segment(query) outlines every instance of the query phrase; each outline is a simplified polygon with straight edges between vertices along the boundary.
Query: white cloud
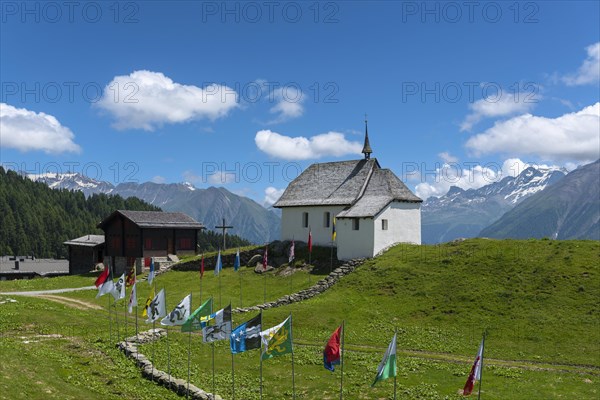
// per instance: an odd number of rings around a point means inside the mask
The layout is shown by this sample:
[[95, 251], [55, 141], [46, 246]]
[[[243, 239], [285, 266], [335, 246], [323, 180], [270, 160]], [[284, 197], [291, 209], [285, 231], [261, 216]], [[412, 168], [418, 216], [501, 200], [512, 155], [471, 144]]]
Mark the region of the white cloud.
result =
[[438, 197], [446, 194], [452, 185], [465, 190], [472, 189], [476, 189], [497, 181], [502, 178], [502, 172], [493, 166], [488, 166], [474, 165], [470, 163], [466, 163], [462, 165], [458, 163], [445, 163], [437, 168], [431, 182], [423, 182], [416, 185], [415, 189], [416, 195], [425, 200], [432, 196]]
[[438, 153], [438, 155], [444, 162], [449, 163], [454, 163], [458, 161], [458, 158], [454, 156], [453, 156], [448, 152], [440, 152], [442, 153]]
[[342, 133], [332, 132], [321, 134], [308, 138], [302, 136], [296, 137], [291, 137], [279, 134], [270, 130], [262, 130], [256, 133], [255, 142], [258, 148], [262, 151], [274, 157], [289, 160], [297, 160], [316, 159], [327, 156], [333, 156], [337, 157], [350, 154], [360, 154], [363, 146], [360, 142], [349, 142]]
[[274, 187], [267, 187], [265, 190], [265, 194], [264, 201], [263, 203], [265, 207], [269, 207], [277, 201], [281, 196], [285, 190], [286, 189], [277, 189]]
[[596, 43], [586, 47], [587, 57], [579, 68], [576, 73], [563, 76], [561, 80], [569, 86], [592, 84], [596, 83], [600, 81], [600, 42]]
[[177, 83], [161, 73], [143, 70], [133, 72], [127, 76], [117, 76], [106, 86], [102, 97], [95, 105], [112, 115], [114, 119], [113, 127], [120, 130], [131, 129], [140, 129], [151, 131], [166, 124], [181, 123], [202, 118], [207, 118], [211, 120], [226, 116], [230, 111], [238, 107], [238, 94], [232, 88], [215, 84], [208, 85], [203, 88]]
[[158, 176], [154, 176], [151, 180], [151, 182], [159, 184], [162, 184], [166, 182], [166, 180], [163, 176], [157, 175]]
[[236, 173], [232, 172], [222, 171], [218, 171], [208, 176], [208, 183], [215, 185], [223, 185], [232, 183], [237, 181]]
[[67, 152], [78, 153], [82, 150], [74, 141], [74, 134], [69, 128], [62, 125], [54, 116], [46, 114], [42, 112], [38, 113], [22, 108], [19, 109], [5, 103], [0, 103], [0, 143], [2, 147], [18, 149], [23, 152], [32, 151], [43, 151], [47, 153], [62, 153]]
[[294, 118], [300, 117], [304, 112], [304, 108], [302, 104], [304, 100], [302, 91], [294, 86], [286, 86], [275, 90], [270, 98], [273, 98], [277, 103], [269, 110], [271, 114], [276, 114], [276, 116], [273, 120], [266, 122], [269, 124], [274, 124], [284, 122]]
[[495, 118], [522, 113], [529, 111], [536, 103], [540, 97], [531, 93], [504, 93], [499, 94], [499, 100], [488, 98], [480, 99], [469, 105], [471, 113], [466, 116], [460, 127], [460, 131], [471, 131], [474, 125], [485, 118]]
[[478, 156], [483, 154], [500, 153], [522, 156], [535, 156], [547, 160], [596, 160], [600, 155], [600, 103], [596, 103], [577, 112], [565, 114], [556, 118], [539, 117], [528, 114], [521, 115], [502, 122], [498, 122], [492, 127], [483, 132], [472, 137], [466, 142], [466, 146]]

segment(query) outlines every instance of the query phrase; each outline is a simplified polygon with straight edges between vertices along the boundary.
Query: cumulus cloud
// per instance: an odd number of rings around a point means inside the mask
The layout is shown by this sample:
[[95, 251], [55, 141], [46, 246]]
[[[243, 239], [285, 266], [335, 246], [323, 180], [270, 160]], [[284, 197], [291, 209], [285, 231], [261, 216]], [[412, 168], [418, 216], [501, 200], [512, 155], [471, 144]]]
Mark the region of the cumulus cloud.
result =
[[457, 163], [445, 163], [436, 169], [430, 182], [422, 182], [416, 185], [415, 189], [416, 195], [423, 199], [433, 196], [438, 197], [446, 194], [452, 185], [465, 190], [472, 189], [476, 189], [497, 181], [502, 178], [502, 173], [497, 165], [484, 166], [470, 163], [461, 164]]
[[5, 103], [0, 103], [0, 143], [2, 147], [9, 148], [13, 148], [23, 152], [32, 151], [42, 151], [55, 154], [69, 152], [74, 153], [78, 153], [82, 150], [74, 141], [75, 136], [69, 128], [64, 126], [53, 116], [42, 112], [38, 113], [22, 108], [17, 108]]
[[442, 153], [438, 153], [438, 155], [444, 162], [449, 163], [454, 163], [458, 161], [458, 158], [454, 156], [453, 156], [448, 152], [440, 152]]
[[124, 76], [117, 76], [105, 87], [102, 98], [95, 105], [111, 115], [114, 119], [113, 127], [119, 130], [132, 129], [142, 129], [150, 132], [166, 124], [182, 123], [197, 119], [206, 118], [212, 120], [225, 116], [232, 110], [238, 107], [238, 93], [229, 87], [215, 84], [211, 84], [201, 88], [196, 86], [177, 83], [162, 73], [144, 70], [140, 70]]
[[257, 147], [262, 151], [274, 157], [289, 160], [298, 160], [317, 159], [322, 157], [331, 156], [337, 157], [350, 154], [360, 154], [362, 147], [361, 142], [353, 142], [346, 140], [344, 134], [336, 132], [330, 132], [321, 134], [308, 138], [302, 136], [294, 137], [287, 136], [268, 130], [261, 130], [255, 134], [255, 142]]
[[279, 189], [270, 186], [265, 189], [265, 195], [263, 203], [265, 207], [269, 207], [277, 201], [281, 196], [285, 190], [286, 189]]
[[576, 73], [570, 74], [562, 77], [562, 81], [569, 86], [581, 85], [598, 83], [600, 80], [600, 42], [596, 43], [586, 47], [587, 57], [579, 68]]
[[278, 88], [274, 90], [270, 97], [276, 101], [276, 104], [269, 110], [271, 114], [275, 114], [275, 118], [267, 122], [269, 124], [281, 123], [302, 116], [304, 112], [304, 108], [303, 103], [304, 99], [301, 89], [294, 86], [285, 86], [287, 87]]
[[600, 103], [596, 103], [577, 112], [565, 114], [556, 118], [541, 117], [528, 114], [515, 117], [505, 121], [498, 122], [491, 128], [470, 138], [466, 143], [466, 147], [476, 155], [495, 153], [508, 154], [519, 156], [534, 156], [547, 160], [596, 160], [600, 155]]
[[487, 98], [478, 100], [469, 105], [471, 112], [464, 119], [460, 126], [460, 131], [471, 131], [474, 125], [483, 119], [488, 118], [495, 118], [518, 114], [526, 112], [532, 109], [537, 102], [538, 96], [531, 93], [501, 93], [499, 99], [495, 99]]

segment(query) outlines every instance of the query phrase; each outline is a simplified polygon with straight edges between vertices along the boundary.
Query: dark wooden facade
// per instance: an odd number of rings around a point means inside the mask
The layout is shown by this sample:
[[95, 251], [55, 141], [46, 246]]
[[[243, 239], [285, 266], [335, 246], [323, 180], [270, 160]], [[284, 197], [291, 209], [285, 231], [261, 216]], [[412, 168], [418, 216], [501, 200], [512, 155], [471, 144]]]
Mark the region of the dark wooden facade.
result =
[[141, 258], [154, 257], [164, 257], [170, 254], [180, 255], [195, 254], [197, 249], [198, 231], [204, 229], [202, 225], [183, 213], [173, 213], [118, 210], [114, 212], [97, 226], [105, 231], [105, 255], [113, 257]]
[[105, 241], [103, 235], [87, 235], [79, 238], [68, 241], [64, 243], [68, 246], [69, 252], [69, 273], [70, 275], [87, 273], [93, 270], [97, 264], [103, 262]]

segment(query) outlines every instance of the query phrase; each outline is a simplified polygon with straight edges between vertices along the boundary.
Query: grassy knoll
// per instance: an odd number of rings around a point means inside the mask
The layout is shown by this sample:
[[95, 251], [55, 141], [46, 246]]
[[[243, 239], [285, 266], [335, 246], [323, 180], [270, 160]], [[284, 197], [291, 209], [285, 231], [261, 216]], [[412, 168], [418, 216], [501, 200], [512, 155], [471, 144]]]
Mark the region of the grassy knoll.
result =
[[[345, 318], [347, 327], [346, 341], [345, 390], [347, 399], [388, 399], [394, 382], [386, 381], [370, 389], [377, 365], [396, 327], [398, 331], [399, 399], [458, 399], [457, 391], [463, 386], [484, 328], [488, 330], [482, 399], [594, 399], [600, 394], [600, 243], [591, 241], [500, 241], [479, 239], [437, 246], [398, 246], [376, 259], [367, 262], [327, 292], [306, 302], [263, 312], [264, 327], [279, 323], [291, 312], [294, 319], [297, 398], [312, 399], [332, 399], [338, 397], [339, 369], [333, 374], [322, 367], [322, 347], [335, 327]], [[0, 393], [12, 393], [11, 398], [53, 398], [41, 390], [68, 391], [68, 395], [54, 398], [110, 398], [118, 396], [143, 399], [170, 398], [163, 389], [143, 380], [131, 364], [108, 344], [108, 323], [105, 311], [79, 310], [44, 300], [18, 297], [18, 302], [0, 305], [0, 328], [3, 333]], [[264, 399], [290, 399], [291, 383], [290, 355], [264, 361]], [[236, 399], [258, 399], [258, 350], [235, 356]], [[170, 308], [192, 290], [194, 307], [200, 305], [198, 272], [171, 272], [157, 277], [157, 288], [165, 287]], [[202, 344], [200, 335], [192, 335], [192, 382], [206, 390], [212, 391], [211, 346]], [[320, 278], [302, 271], [292, 277], [267, 275], [267, 300], [300, 289]], [[226, 398], [231, 398], [231, 356], [226, 342], [218, 342], [215, 347], [216, 390]], [[187, 375], [187, 335], [170, 328], [169, 336], [172, 373], [183, 378]], [[244, 306], [262, 302], [264, 278], [245, 268], [242, 273]], [[239, 274], [226, 267], [221, 276], [222, 304], [239, 305]], [[167, 370], [166, 340], [141, 347], [148, 356], [154, 353], [158, 368]], [[107, 297], [96, 300], [94, 291], [64, 293], [65, 297], [106, 307]], [[38, 345], [24, 344], [20, 336], [30, 336], [39, 332], [64, 334], [67, 338], [45, 340]], [[218, 279], [209, 271], [203, 281], [203, 298], [212, 293], [218, 304]], [[119, 306], [120, 335], [125, 336], [123, 299]], [[146, 282], [140, 284], [139, 300], [142, 304], [150, 289]], [[254, 316], [250, 313], [244, 315], [234, 314], [234, 325]], [[0, 281], [0, 292], [18, 284]], [[133, 318], [128, 320], [127, 334], [133, 334]], [[52, 360], [48, 367], [41, 365], [40, 359]], [[29, 383], [37, 379], [45, 384], [38, 387]], [[141, 330], [149, 327], [140, 320]]]

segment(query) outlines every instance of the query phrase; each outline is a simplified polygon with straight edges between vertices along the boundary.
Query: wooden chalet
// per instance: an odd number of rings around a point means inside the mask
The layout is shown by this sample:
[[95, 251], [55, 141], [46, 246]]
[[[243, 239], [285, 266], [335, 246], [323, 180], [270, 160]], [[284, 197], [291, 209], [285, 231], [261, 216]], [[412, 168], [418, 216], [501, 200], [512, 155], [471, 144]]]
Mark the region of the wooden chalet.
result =
[[171, 254], [176, 255], [183, 255], [196, 254], [197, 248], [198, 232], [205, 227], [187, 215], [182, 213], [169, 212], [116, 210], [97, 226], [105, 232], [105, 245], [104, 254], [112, 258], [111, 262], [116, 272], [121, 271], [135, 259], [155, 257], [165, 257]]
[[105, 240], [103, 235], [87, 235], [64, 242], [64, 244], [68, 246], [69, 252], [69, 275], [87, 273], [93, 270], [98, 263], [102, 263], [104, 255], [104, 246]]

